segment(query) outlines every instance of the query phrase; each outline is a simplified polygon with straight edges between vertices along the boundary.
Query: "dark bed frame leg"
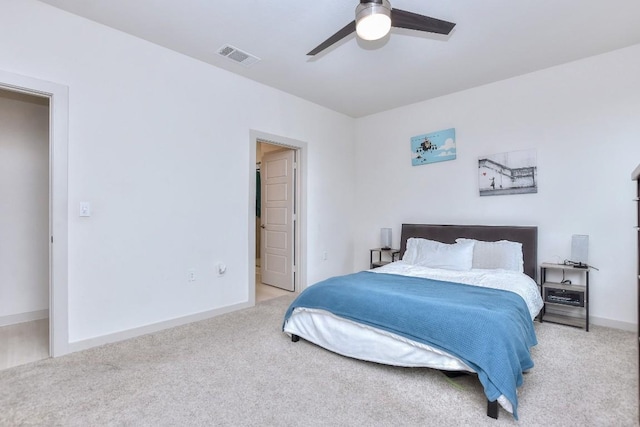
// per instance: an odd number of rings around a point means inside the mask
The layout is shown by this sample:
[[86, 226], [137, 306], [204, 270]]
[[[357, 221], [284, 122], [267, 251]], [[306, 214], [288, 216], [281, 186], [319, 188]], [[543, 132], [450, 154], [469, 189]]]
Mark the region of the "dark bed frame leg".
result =
[[294, 334], [292, 334], [291, 337], [291, 341], [294, 342], [298, 342], [300, 338], [300, 337]]
[[498, 404], [497, 400], [495, 401], [491, 401], [487, 400], [487, 416], [488, 416], [494, 419], [498, 419]]
[[468, 375], [470, 373], [463, 371], [447, 371], [445, 370], [440, 372], [444, 373], [443, 374], [449, 378], [456, 378], [462, 376]]
[[[494, 419], [498, 419], [498, 401], [489, 401], [487, 398], [487, 416]], [[443, 370], [442, 373], [449, 378], [455, 378], [464, 375], [469, 375], [469, 373], [464, 371], [449, 371]]]

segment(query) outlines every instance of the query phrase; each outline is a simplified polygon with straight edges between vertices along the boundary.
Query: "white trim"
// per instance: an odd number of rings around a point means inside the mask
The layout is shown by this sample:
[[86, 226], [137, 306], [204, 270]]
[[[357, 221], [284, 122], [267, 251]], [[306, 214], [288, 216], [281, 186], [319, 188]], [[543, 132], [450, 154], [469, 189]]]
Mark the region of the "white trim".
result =
[[296, 199], [297, 203], [296, 212], [296, 252], [295, 257], [296, 271], [295, 292], [300, 292], [306, 288], [307, 282], [306, 256], [307, 252], [306, 226], [307, 222], [306, 214], [307, 192], [306, 186], [307, 145], [308, 143], [255, 130], [250, 130], [249, 147], [249, 193], [248, 207], [249, 211], [248, 222], [248, 234], [249, 238], [248, 247], [248, 264], [249, 302], [255, 306], [255, 247], [256, 243], [255, 228], [255, 203], [256, 199], [255, 188], [255, 171], [257, 143], [260, 141], [297, 150], [296, 163], [297, 190]]
[[70, 352], [80, 351], [107, 344], [134, 338], [148, 334], [162, 331], [171, 328], [209, 319], [224, 314], [251, 307], [254, 304], [246, 303], [242, 303], [177, 318], [119, 332], [83, 340], [70, 343], [69, 348]]
[[[589, 315], [589, 326], [599, 326], [628, 331], [636, 332], [638, 327], [635, 323], [621, 321]], [[585, 322], [583, 315], [584, 315], [584, 309], [577, 307], [555, 305], [552, 307], [547, 309], [547, 311], [550, 315], [557, 314], [569, 317], [573, 319], [577, 319], [581, 322]]]
[[638, 326], [634, 323], [627, 322], [598, 317], [590, 316], [590, 326], [594, 325], [599, 326], [622, 330], [627, 331], [637, 332]]
[[0, 318], [0, 327], [38, 320], [45, 319], [49, 318], [49, 310], [41, 310], [10, 315], [2, 316]]
[[50, 156], [50, 236], [54, 236], [54, 243], [50, 247], [50, 283], [49, 288], [50, 336], [50, 355], [54, 357], [69, 353], [68, 298], [68, 129], [69, 102], [68, 87], [54, 83], [25, 76], [10, 73], [0, 70], [0, 88], [50, 98], [50, 128], [49, 144]]

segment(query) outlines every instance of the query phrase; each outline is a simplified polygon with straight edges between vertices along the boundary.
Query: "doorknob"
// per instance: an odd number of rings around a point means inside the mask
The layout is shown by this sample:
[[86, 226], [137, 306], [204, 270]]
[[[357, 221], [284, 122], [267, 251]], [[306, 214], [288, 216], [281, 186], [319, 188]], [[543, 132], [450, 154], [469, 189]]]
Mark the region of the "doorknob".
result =
[[265, 229], [266, 228], [265, 225], [260, 225], [261, 228]]

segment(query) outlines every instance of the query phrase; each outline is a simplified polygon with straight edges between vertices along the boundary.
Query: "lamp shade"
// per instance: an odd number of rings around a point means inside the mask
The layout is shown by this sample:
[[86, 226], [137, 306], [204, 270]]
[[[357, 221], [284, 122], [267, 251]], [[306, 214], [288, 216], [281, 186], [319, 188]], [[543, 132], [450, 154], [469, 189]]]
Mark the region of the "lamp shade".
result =
[[356, 7], [356, 32], [359, 37], [365, 40], [377, 40], [388, 34], [391, 28], [391, 10], [390, 3], [385, 0], [361, 3]]
[[392, 238], [392, 229], [390, 228], [382, 228], [381, 231], [381, 248], [384, 249], [389, 249], [391, 248]]
[[588, 263], [588, 255], [589, 235], [572, 235], [571, 252], [571, 261], [575, 262], [575, 263], [587, 265]]

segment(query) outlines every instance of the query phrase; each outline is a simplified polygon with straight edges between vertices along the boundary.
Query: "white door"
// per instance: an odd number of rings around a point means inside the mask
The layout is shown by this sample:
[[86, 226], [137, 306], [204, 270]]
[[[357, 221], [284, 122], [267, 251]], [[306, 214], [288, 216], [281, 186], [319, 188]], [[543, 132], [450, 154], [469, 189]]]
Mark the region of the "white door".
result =
[[265, 153], [262, 158], [261, 166], [261, 279], [263, 283], [294, 292], [294, 228], [295, 214], [294, 210], [295, 150], [284, 150]]

